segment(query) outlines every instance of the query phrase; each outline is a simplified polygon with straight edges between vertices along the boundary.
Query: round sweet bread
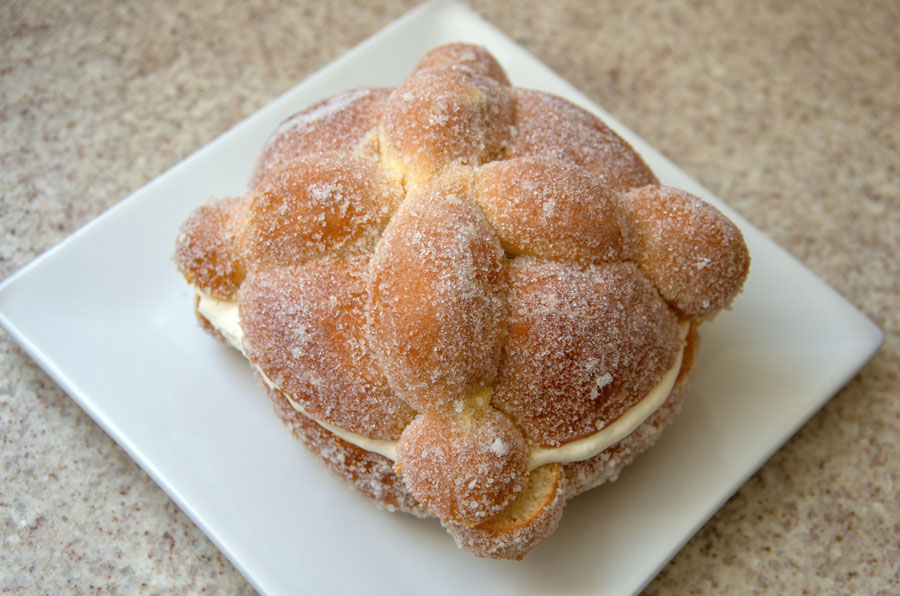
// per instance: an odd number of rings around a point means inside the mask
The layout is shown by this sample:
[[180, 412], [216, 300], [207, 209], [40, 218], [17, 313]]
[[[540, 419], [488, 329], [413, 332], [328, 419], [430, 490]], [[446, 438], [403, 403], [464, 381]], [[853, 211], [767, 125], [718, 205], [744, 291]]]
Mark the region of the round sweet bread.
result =
[[683, 401], [699, 344], [698, 325], [732, 303], [748, 275], [749, 255], [739, 229], [712, 206], [683, 191], [662, 186], [638, 154], [597, 117], [559, 97], [511, 86], [501, 66], [485, 48], [460, 43], [441, 46], [426, 54], [409, 77], [395, 89], [352, 89], [308, 108], [279, 125], [261, 153], [244, 196], [211, 202], [196, 209], [182, 225], [176, 243], [175, 264], [197, 293], [196, 311], [204, 327], [245, 354], [289, 428], [341, 478], [383, 507], [438, 518], [458, 544], [480, 556], [519, 559], [555, 531], [567, 499], [612, 479], [659, 436]]

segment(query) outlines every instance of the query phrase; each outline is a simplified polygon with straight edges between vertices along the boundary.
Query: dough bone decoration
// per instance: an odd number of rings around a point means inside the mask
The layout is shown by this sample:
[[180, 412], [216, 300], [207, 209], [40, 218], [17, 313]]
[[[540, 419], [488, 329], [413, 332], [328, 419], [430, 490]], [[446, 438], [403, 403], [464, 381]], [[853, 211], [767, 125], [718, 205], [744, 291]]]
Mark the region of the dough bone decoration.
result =
[[612, 479], [657, 437], [679, 409], [696, 357], [699, 324], [730, 305], [748, 275], [749, 255], [739, 229], [716, 209], [686, 192], [662, 186], [638, 154], [595, 116], [559, 97], [511, 86], [501, 66], [483, 47], [452, 43], [430, 51], [399, 87], [351, 89], [314, 105], [281, 124], [266, 143], [244, 196], [211, 201], [195, 210], [182, 225], [176, 241], [175, 264], [195, 291], [198, 320], [210, 333], [240, 349], [262, 380], [281, 419], [332, 471], [385, 508], [438, 519], [460, 546], [484, 557], [520, 559], [556, 530], [567, 499]]

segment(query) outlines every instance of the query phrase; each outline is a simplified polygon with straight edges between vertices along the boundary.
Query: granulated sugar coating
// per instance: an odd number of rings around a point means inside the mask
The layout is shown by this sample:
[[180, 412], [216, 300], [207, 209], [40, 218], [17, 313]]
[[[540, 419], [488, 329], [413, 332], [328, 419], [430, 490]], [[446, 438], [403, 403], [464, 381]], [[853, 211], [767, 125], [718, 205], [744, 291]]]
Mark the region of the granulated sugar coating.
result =
[[253, 196], [243, 244], [249, 260], [258, 266], [273, 265], [289, 265], [354, 247], [355, 242], [369, 247], [387, 222], [390, 212], [400, 195], [400, 188], [392, 183], [371, 163], [350, 155], [331, 152], [302, 156], [269, 173]]
[[419, 183], [452, 163], [476, 165], [500, 158], [514, 130], [515, 106], [510, 88], [460, 65], [444, 65], [424, 68], [416, 72], [394, 90], [387, 102], [380, 123], [380, 138], [382, 153], [388, 163], [404, 172], [405, 179], [412, 183]]
[[677, 318], [634, 264], [621, 263], [584, 266], [519, 257], [511, 266], [509, 304], [509, 336], [494, 389], [494, 405], [511, 416], [522, 428], [527, 438], [538, 444], [556, 446], [605, 427], [646, 394], [672, 365], [680, 345]]
[[506, 311], [505, 294], [504, 256], [498, 239], [482, 212], [470, 198], [470, 187], [466, 173], [452, 168], [448, 174], [413, 192], [394, 216], [373, 254], [370, 269], [368, 319], [371, 344], [393, 388], [418, 410], [453, 407], [466, 401], [476, 390], [492, 381], [501, 349]]
[[336, 151], [350, 153], [362, 148], [365, 137], [374, 126], [386, 100], [390, 93], [390, 89], [376, 88], [363, 88], [344, 92], [316, 104], [284, 121], [272, 135], [266, 144], [254, 170], [249, 187], [253, 191], [272, 172], [298, 156]]
[[696, 328], [692, 327], [688, 335], [679, 374], [667, 400], [642, 424], [629, 435], [597, 456], [586, 460], [566, 464], [567, 492], [570, 497], [599, 486], [605, 482], [616, 480], [621, 470], [643, 451], [656, 442], [665, 427], [680, 409], [684, 400], [689, 380], [696, 361], [696, 354], [700, 342]]
[[622, 260], [624, 244], [620, 222], [622, 214], [616, 193], [603, 185], [592, 175], [579, 166], [549, 156], [517, 158], [492, 162], [478, 169], [476, 198], [501, 237], [505, 250], [512, 255], [527, 254], [548, 258], [607, 261]]
[[[389, 509], [437, 517], [459, 545], [480, 556], [519, 559], [556, 530], [566, 499], [616, 477], [625, 465], [653, 443], [678, 410], [695, 360], [697, 324], [729, 305], [747, 276], [749, 258], [739, 230], [715, 209], [682, 191], [663, 187], [631, 147], [594, 116], [558, 97], [511, 87], [503, 69], [484, 48], [453, 43], [428, 52], [407, 80], [395, 89], [356, 89], [319, 103], [280, 125], [264, 148], [245, 196], [206, 204], [189, 216], [177, 237], [175, 262], [203, 299], [213, 297], [238, 314], [243, 351], [264, 380], [280, 417], [327, 466], [360, 492]], [[678, 361], [674, 387], [648, 419], [627, 427], [627, 437], [569, 459], [536, 459], [533, 452], [595, 441], [597, 431], [620, 423]], [[197, 309], [204, 327], [222, 340], [215, 315]]]
[[236, 224], [235, 215], [243, 199], [230, 199], [210, 203], [195, 210], [181, 226], [176, 245], [175, 260], [178, 267], [183, 273], [187, 281], [202, 291], [217, 297], [225, 299], [232, 298], [243, 280], [245, 271], [239, 252], [239, 243], [234, 236]]
[[516, 134], [507, 152], [507, 158], [522, 156], [545, 155], [567, 161], [582, 167], [594, 175], [602, 184], [615, 191], [624, 191], [630, 188], [659, 183], [657, 179], [638, 154], [622, 139], [593, 115], [561, 98], [537, 91], [514, 89], [517, 111]]
[[492, 79], [503, 85], [508, 86], [509, 81], [503, 68], [489, 52], [482, 47], [463, 43], [450, 43], [433, 49], [425, 54], [416, 67], [415, 71], [435, 66], [461, 66], [475, 73]]
[[397, 439], [405, 426], [414, 416], [414, 411], [391, 391], [381, 370], [376, 365], [364, 333], [366, 260], [362, 257], [348, 260], [263, 270], [253, 273], [242, 286], [238, 298], [241, 327], [244, 332], [244, 350], [280, 388], [313, 417], [375, 439]]
[[431, 412], [420, 414], [404, 431], [398, 446], [397, 467], [406, 479], [406, 484], [412, 495], [441, 519], [470, 526], [489, 519], [504, 510], [528, 482], [528, 450], [523, 437], [509, 419], [496, 410], [485, 408], [476, 410], [467, 416], [458, 416], [451, 412]]
[[713, 315], [729, 305], [735, 294], [734, 289], [742, 284], [749, 271], [749, 257], [739, 230], [720, 212], [698, 198], [677, 189], [655, 186], [633, 189], [624, 195], [624, 203], [630, 216], [634, 233], [636, 259], [642, 270], [656, 285], [662, 295], [688, 318], [701, 319]]

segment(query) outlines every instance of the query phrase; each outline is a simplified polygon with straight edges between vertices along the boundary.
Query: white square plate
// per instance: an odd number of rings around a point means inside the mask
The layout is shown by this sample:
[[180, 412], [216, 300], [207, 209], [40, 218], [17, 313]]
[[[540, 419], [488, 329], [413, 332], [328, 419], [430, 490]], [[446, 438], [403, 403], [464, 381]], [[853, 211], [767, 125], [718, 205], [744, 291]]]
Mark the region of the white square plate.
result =
[[[571, 86], [471, 11], [453, 2], [436, 1], [413, 11], [143, 188], [5, 282], [0, 289], [0, 322], [24, 348], [143, 468], [204, 531], [261, 593], [418, 593], [427, 585], [429, 592], [512, 594], [553, 593], [630, 594], [642, 588], [729, 496], [863, 365], [880, 343], [882, 334], [869, 320], [777, 246]], [[280, 120], [320, 99], [354, 86], [399, 84], [425, 50], [458, 39], [483, 44], [500, 60], [515, 85], [553, 92], [596, 112], [633, 144], [664, 183], [691, 191], [725, 211], [743, 230], [753, 259], [751, 276], [733, 309], [702, 328], [704, 345], [692, 389], [682, 413], [659, 441], [616, 481], [569, 502], [559, 531], [521, 563], [483, 560], [457, 549], [437, 522], [381, 512], [329, 474], [282, 426], [241, 357], [199, 331], [193, 316], [191, 294], [170, 260], [177, 228], [192, 209], [209, 197], [241, 195], [259, 149]]]

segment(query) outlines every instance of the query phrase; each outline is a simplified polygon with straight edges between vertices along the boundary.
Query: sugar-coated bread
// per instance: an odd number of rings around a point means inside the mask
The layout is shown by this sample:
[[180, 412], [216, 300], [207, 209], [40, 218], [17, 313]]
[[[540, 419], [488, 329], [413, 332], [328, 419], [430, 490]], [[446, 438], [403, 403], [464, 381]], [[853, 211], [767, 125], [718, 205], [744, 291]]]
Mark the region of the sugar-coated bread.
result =
[[372, 163], [352, 155], [330, 152], [300, 156], [270, 171], [251, 195], [242, 241], [243, 254], [250, 265], [260, 268], [270, 265], [286, 266], [323, 256], [370, 248], [388, 221], [391, 212], [401, 195], [401, 188], [392, 182]]
[[493, 404], [517, 422], [529, 440], [539, 445], [557, 446], [604, 428], [647, 393], [673, 364], [680, 346], [677, 319], [647, 279], [630, 263], [610, 263], [588, 266], [526, 258], [514, 259], [510, 267], [508, 337], [494, 388]]
[[224, 299], [233, 298], [245, 276], [246, 269], [240, 254], [240, 243], [236, 236], [241, 226], [239, 211], [245, 199], [229, 199], [209, 203], [196, 209], [181, 226], [177, 239], [175, 262], [187, 281], [203, 292]]
[[435, 48], [425, 54], [420, 60], [413, 72], [436, 66], [450, 66], [463, 67], [483, 76], [490, 78], [505, 86], [510, 84], [505, 72], [502, 67], [492, 55], [484, 47], [463, 43], [450, 43]]
[[452, 168], [447, 174], [411, 192], [395, 214], [371, 256], [368, 289], [368, 326], [370, 343], [394, 390], [420, 411], [452, 407], [466, 401], [475, 391], [491, 382], [500, 356], [506, 315], [505, 258], [496, 235], [482, 212], [470, 197], [470, 185], [465, 174]]
[[537, 91], [522, 89], [513, 89], [517, 113], [516, 130], [506, 153], [507, 158], [527, 156], [550, 156], [582, 167], [593, 175], [606, 187], [621, 192], [633, 187], [658, 183], [656, 177], [638, 154], [620, 137], [595, 116], [581, 108], [559, 97]]
[[[501, 66], [485, 48], [459, 43], [432, 49], [396, 89], [353, 89], [318, 103], [280, 124], [264, 147], [244, 196], [210, 202], [196, 209], [183, 224], [176, 240], [175, 264], [198, 293], [196, 311], [204, 328], [241, 350], [254, 366], [285, 425], [334, 472], [363, 494], [386, 508], [438, 519], [460, 546], [483, 557], [520, 559], [555, 531], [568, 498], [612, 480], [662, 433], [684, 400], [699, 343], [698, 324], [730, 305], [748, 274], [749, 256], [739, 229], [716, 209], [686, 192], [662, 186], [638, 154], [597, 117], [561, 98], [512, 86]], [[221, 310], [204, 310], [207, 300]]]
[[416, 71], [393, 91], [387, 101], [379, 123], [379, 139], [384, 162], [399, 172], [408, 185], [417, 184], [436, 174], [443, 168], [456, 162], [473, 166], [501, 158], [514, 132], [515, 102], [510, 88], [469, 68], [452, 64], [428, 67]]
[[368, 147], [366, 140], [373, 132], [390, 92], [387, 88], [363, 88], [345, 91], [318, 103], [284, 121], [269, 138], [258, 160], [249, 185], [251, 190], [256, 188], [275, 170], [299, 156], [336, 151], [345, 153], [358, 152], [365, 154]]
[[237, 298], [244, 337], [243, 346], [248, 357], [258, 364], [275, 383], [311, 416], [374, 439], [398, 439], [402, 431], [415, 415], [415, 411], [392, 391], [365, 338], [365, 284], [367, 261], [364, 257], [337, 261], [317, 262], [308, 266], [292, 266], [255, 271], [243, 284]]
[[623, 203], [629, 216], [634, 243], [633, 251], [635, 260], [645, 274], [656, 286], [664, 298], [687, 318], [702, 319], [713, 315], [729, 305], [740, 289], [748, 273], [750, 259], [740, 230], [720, 212], [700, 199], [684, 191], [668, 187], [653, 185], [632, 189], [623, 196]]
[[443, 520], [469, 526], [474, 526], [499, 514], [512, 502], [528, 481], [528, 448], [522, 435], [509, 418], [488, 406], [465, 412], [450, 410], [423, 412], [404, 430], [399, 442], [396, 469], [401, 472], [412, 495]]
[[530, 255], [553, 259], [596, 261], [622, 260], [624, 250], [623, 215], [617, 194], [584, 169], [570, 162], [546, 156], [535, 156], [507, 159], [486, 164], [477, 170], [475, 198], [498, 233], [504, 248], [511, 255]]

